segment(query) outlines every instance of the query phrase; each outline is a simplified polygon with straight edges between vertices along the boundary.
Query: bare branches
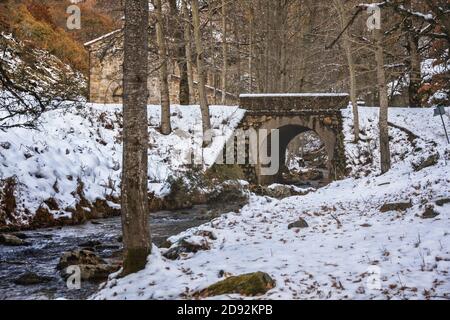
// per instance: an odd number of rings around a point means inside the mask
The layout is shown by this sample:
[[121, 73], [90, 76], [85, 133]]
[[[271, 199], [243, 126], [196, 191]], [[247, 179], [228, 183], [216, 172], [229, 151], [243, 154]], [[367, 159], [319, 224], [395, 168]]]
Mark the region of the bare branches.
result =
[[0, 34], [0, 129], [4, 130], [12, 127], [35, 128], [43, 112], [72, 104], [67, 100], [79, 100], [82, 94], [84, 83], [84, 78], [52, 56], [40, 50], [25, 50], [22, 44], [16, 41], [11, 37]]

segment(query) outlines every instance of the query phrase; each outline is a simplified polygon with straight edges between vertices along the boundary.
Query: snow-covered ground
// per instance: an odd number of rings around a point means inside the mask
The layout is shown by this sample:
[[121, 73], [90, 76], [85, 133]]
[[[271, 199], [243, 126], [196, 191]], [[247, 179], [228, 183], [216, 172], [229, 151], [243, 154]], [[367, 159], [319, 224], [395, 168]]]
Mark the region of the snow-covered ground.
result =
[[[277, 200], [253, 196], [250, 203], [239, 212], [226, 214], [203, 226], [189, 230], [171, 239], [174, 244], [183, 237], [195, 241], [208, 241], [211, 249], [184, 256], [181, 260], [170, 261], [161, 256], [166, 251], [155, 247], [145, 270], [122, 279], [111, 279], [98, 294], [94, 295], [94, 299], [181, 299], [222, 279], [218, 274], [237, 275], [259, 271], [267, 272], [276, 282], [276, 287], [259, 299], [446, 299], [450, 298], [450, 204], [438, 207], [434, 201], [450, 197], [450, 154], [439, 117], [433, 118], [432, 109], [391, 109], [390, 121], [397, 126], [405, 128], [419, 137], [415, 139], [400, 129], [391, 129], [394, 167], [385, 175], [378, 175], [376, 109], [361, 108], [361, 121], [364, 135], [362, 143], [358, 146], [348, 144], [347, 151], [351, 157], [352, 171], [355, 177], [333, 183], [308, 195]], [[411, 165], [436, 152], [441, 156], [437, 164], [419, 171], [414, 171]], [[403, 212], [381, 212], [380, 207], [386, 203], [412, 201], [412, 207]], [[346, 141], [351, 141], [351, 111], [344, 109]], [[288, 224], [304, 218], [310, 226], [306, 229], [288, 229]], [[428, 205], [440, 215], [435, 218], [423, 220], [422, 215]], [[199, 239], [198, 230], [212, 231], [218, 240]], [[214, 298], [241, 299], [240, 295], [228, 295]], [[445, 119], [449, 123], [448, 114]]]
[[[50, 198], [56, 200], [59, 210], [50, 210], [56, 219], [72, 215], [65, 209], [74, 207], [80, 200], [76, 191], [80, 180], [84, 185], [84, 197], [92, 202], [98, 199], [104, 199], [108, 196], [117, 197], [119, 193], [122, 155], [121, 127], [122, 118], [120, 105], [105, 105], [87, 104], [82, 107], [56, 110], [44, 113], [38, 131], [19, 128], [13, 128], [6, 131], [0, 131], [0, 181], [13, 177], [18, 182], [15, 192], [17, 207], [13, 215], [15, 221], [6, 221], [18, 225], [27, 225], [41, 206], [48, 207], [44, 202]], [[156, 130], [159, 126], [160, 106], [149, 106], [150, 129], [151, 145], [149, 149], [149, 188], [158, 196], [163, 196], [170, 190], [166, 179], [184, 169], [182, 165], [190, 163], [192, 149], [197, 151], [195, 155], [196, 162], [207, 166], [212, 165], [226, 142], [246, 112], [236, 107], [210, 106], [214, 139], [211, 146], [201, 151], [202, 138], [200, 109], [196, 106], [173, 106], [171, 120], [174, 133], [165, 137]]]

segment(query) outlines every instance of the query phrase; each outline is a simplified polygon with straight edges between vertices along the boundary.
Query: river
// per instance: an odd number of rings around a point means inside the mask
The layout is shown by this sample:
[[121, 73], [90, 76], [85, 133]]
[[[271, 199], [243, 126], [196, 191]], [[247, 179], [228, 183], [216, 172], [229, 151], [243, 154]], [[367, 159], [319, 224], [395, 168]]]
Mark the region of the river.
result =
[[[69, 290], [56, 268], [59, 259], [64, 252], [79, 249], [88, 242], [97, 244], [95, 252], [104, 259], [109, 259], [121, 254], [122, 245], [120, 241], [121, 229], [120, 217], [87, 222], [83, 225], [23, 232], [26, 239], [32, 245], [25, 247], [14, 247], [0, 246], [0, 300], [11, 299], [17, 300], [24, 299], [84, 299], [96, 292], [99, 284], [83, 282], [80, 290]], [[209, 220], [205, 215], [205, 207], [197, 206], [192, 209], [173, 212], [159, 212], [150, 215], [152, 241], [158, 246], [165, 242], [167, 238], [190, 228], [201, 225]], [[27, 286], [15, 284], [15, 280], [22, 275], [29, 272], [50, 278], [49, 282]]]

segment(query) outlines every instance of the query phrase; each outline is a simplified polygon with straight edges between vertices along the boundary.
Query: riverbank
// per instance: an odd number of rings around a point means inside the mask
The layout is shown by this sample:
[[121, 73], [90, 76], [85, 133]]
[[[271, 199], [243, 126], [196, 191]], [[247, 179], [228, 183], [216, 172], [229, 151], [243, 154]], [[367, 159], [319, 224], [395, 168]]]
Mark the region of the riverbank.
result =
[[[173, 245], [168, 249], [155, 247], [145, 270], [121, 279], [111, 278], [92, 299], [253, 299], [450, 299], [450, 293], [450, 235], [448, 231], [450, 227], [450, 152], [442, 127], [433, 117], [431, 109], [395, 109], [390, 111], [391, 135], [392, 169], [384, 175], [379, 174], [379, 153], [377, 139], [377, 109], [361, 109], [362, 140], [358, 144], [346, 143], [353, 178], [338, 181], [302, 197], [291, 197], [281, 200], [265, 197], [253, 196], [241, 212], [225, 214], [209, 223], [189, 230], [169, 239]], [[186, 242], [197, 244], [197, 251], [180, 255], [177, 260], [167, 259], [168, 252], [175, 251]], [[351, 116], [345, 119], [346, 139], [351, 139]], [[253, 289], [243, 293], [242, 287]], [[264, 281], [263, 287], [257, 285]]]
[[[0, 300], [11, 299], [54, 299], [58, 298], [73, 299], [84, 299], [96, 292], [99, 286], [98, 282], [82, 281], [80, 290], [69, 290], [60, 272], [56, 269], [59, 261], [64, 252], [84, 249], [91, 250], [99, 257], [109, 262], [120, 262], [122, 250], [121, 235], [121, 223], [119, 217], [99, 220], [94, 220], [80, 226], [66, 226], [62, 228], [54, 228], [23, 232], [19, 235], [30, 245], [19, 247], [12, 247], [0, 246]], [[191, 209], [172, 212], [164, 211], [151, 214], [150, 222], [153, 242], [162, 247], [168, 238], [192, 227], [200, 225], [212, 219], [212, 216], [205, 216], [205, 206], [197, 206]], [[31, 282], [23, 279], [28, 275], [35, 275]]]
[[[38, 130], [29, 130], [22, 128], [14, 128], [0, 132], [0, 155], [2, 162], [0, 169], [0, 230], [17, 230], [34, 229], [42, 227], [79, 224], [91, 219], [112, 217], [119, 213], [120, 182], [122, 150], [121, 130], [122, 124], [121, 105], [106, 105], [86, 104], [81, 107], [56, 110], [44, 113]], [[190, 170], [192, 151], [199, 150], [202, 144], [200, 114], [199, 106], [172, 106], [171, 118], [173, 133], [168, 136], [161, 135], [158, 131], [160, 115], [160, 106], [149, 106], [149, 132], [151, 140], [149, 151], [149, 184], [150, 196], [154, 211], [167, 208], [162, 200], [171, 193], [171, 179], [176, 179]], [[227, 140], [244, 115], [244, 111], [237, 107], [211, 106], [211, 118], [214, 136], [213, 143], [201, 153], [203, 170], [211, 166]]]

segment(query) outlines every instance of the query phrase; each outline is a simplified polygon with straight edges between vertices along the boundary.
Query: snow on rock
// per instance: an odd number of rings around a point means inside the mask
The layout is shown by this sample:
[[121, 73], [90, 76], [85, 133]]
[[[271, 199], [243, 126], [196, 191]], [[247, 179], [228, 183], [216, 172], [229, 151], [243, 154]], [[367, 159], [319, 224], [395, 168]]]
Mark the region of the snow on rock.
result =
[[[21, 128], [13, 128], [6, 131], [0, 131], [0, 180], [4, 181], [13, 177], [17, 184], [15, 192], [17, 204], [17, 208], [6, 220], [6, 225], [26, 226], [33, 218], [37, 210], [41, 207], [48, 208], [56, 219], [71, 216], [67, 209], [74, 208], [80, 201], [80, 195], [76, 191], [79, 186], [83, 186], [83, 195], [87, 201], [93, 202], [97, 199], [113, 199], [119, 196], [122, 154], [121, 126], [122, 118], [120, 105], [107, 105], [87, 104], [83, 107], [57, 110], [44, 113], [39, 130], [29, 130]], [[173, 106], [171, 119], [174, 132], [168, 136], [161, 135], [157, 130], [159, 126], [160, 106], [148, 106], [149, 114], [151, 144], [149, 150], [149, 190], [162, 197], [171, 190], [166, 179], [185, 169], [185, 165], [189, 164], [191, 148], [198, 151], [196, 155], [196, 161], [206, 167], [211, 165], [222, 150], [225, 143], [244, 115], [244, 111], [236, 107], [227, 107], [211, 106], [211, 113], [214, 138], [212, 145], [202, 151], [201, 124], [200, 108], [195, 106]], [[49, 198], [56, 201], [56, 206], [47, 204]], [[114, 208], [114, 203], [108, 202]]]
[[[440, 123], [433, 119], [429, 109], [412, 110], [406, 109], [393, 109], [390, 120], [396, 125], [407, 129], [420, 137], [415, 150], [409, 150], [410, 137], [402, 131], [392, 130], [391, 134], [400, 134], [399, 140], [392, 140], [392, 148], [400, 156], [386, 175], [377, 175], [376, 170], [364, 177], [338, 181], [305, 196], [287, 198], [280, 201], [265, 197], [252, 196], [249, 204], [238, 213], [228, 213], [204, 225], [187, 231], [169, 240], [173, 243], [193, 237], [197, 242], [201, 231], [213, 232], [215, 240], [205, 237], [211, 250], [187, 254], [179, 260], [169, 261], [161, 256], [167, 250], [154, 247], [146, 269], [123, 279], [111, 279], [92, 299], [190, 299], [197, 292], [223, 279], [223, 275], [238, 275], [260, 271], [268, 273], [276, 282], [276, 287], [260, 298], [271, 299], [448, 299], [450, 294], [449, 262], [450, 258], [450, 204], [436, 205], [435, 200], [450, 197], [450, 167], [448, 163], [448, 147], [441, 133]], [[419, 171], [414, 171], [410, 163], [426, 151], [433, 146], [442, 156], [437, 164]], [[375, 109], [361, 108], [365, 139], [375, 138], [377, 118]], [[412, 206], [404, 211], [379, 212], [385, 203], [411, 201]], [[303, 218], [310, 227], [305, 229], [288, 229], [289, 224], [299, 220]], [[430, 205], [439, 214], [435, 219], [423, 219], [422, 215]], [[346, 140], [351, 140], [350, 119], [344, 122]], [[215, 297], [221, 299], [242, 299], [238, 294]], [[377, 142], [370, 146], [377, 153]], [[346, 110], [343, 115], [350, 118], [350, 111]], [[370, 167], [376, 168], [375, 161]]]

